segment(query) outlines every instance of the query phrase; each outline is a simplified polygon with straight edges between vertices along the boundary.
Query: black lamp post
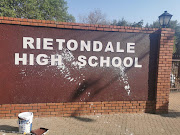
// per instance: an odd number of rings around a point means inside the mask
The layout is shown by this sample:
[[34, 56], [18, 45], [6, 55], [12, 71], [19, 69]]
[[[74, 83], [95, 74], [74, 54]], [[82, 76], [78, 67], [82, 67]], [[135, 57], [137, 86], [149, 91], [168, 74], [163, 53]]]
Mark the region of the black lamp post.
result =
[[171, 18], [173, 15], [170, 14], [166, 11], [165, 10], [163, 14], [159, 16], [159, 22], [162, 27], [162, 28], [166, 28], [169, 23]]

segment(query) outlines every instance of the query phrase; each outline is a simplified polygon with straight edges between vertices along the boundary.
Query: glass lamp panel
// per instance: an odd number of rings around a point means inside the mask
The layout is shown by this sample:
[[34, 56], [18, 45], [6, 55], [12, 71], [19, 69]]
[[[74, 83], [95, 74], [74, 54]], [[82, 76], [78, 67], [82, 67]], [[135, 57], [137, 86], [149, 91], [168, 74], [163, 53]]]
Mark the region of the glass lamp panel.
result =
[[171, 18], [171, 16], [165, 16], [164, 19], [164, 25], [168, 25], [169, 22]]
[[159, 16], [159, 22], [161, 26], [165, 24], [163, 24], [164, 20], [164, 17], [163, 16]]

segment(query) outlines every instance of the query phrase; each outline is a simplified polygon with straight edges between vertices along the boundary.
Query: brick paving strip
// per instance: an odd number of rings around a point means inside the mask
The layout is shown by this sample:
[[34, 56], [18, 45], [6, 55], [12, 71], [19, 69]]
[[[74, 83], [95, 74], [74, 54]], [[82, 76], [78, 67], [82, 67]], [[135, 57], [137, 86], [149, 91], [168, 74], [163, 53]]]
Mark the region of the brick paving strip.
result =
[[[146, 113], [136, 114], [124, 114], [102, 115], [89, 116], [75, 117], [58, 117], [38, 118], [34, 118], [33, 125], [33, 129], [36, 129], [40, 127], [44, 127], [49, 129], [48, 135], [179, 135], [180, 133], [180, 92], [171, 92], [170, 97], [170, 102], [169, 113], [167, 114], [150, 114]], [[17, 119], [0, 119], [0, 130], [13, 131], [17, 131], [18, 127], [17, 123]], [[0, 135], [17, 135], [14, 133], [8, 133], [0, 132]]]

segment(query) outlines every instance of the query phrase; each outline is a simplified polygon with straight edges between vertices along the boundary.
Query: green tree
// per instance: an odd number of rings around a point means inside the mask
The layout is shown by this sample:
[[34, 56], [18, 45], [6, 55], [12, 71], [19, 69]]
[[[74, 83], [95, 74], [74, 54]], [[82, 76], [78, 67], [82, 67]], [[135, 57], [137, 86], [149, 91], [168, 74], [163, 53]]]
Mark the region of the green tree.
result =
[[130, 26], [132, 24], [130, 23], [123, 18], [122, 19], [117, 21], [118, 20], [113, 20], [113, 21], [112, 25], [121, 26]]
[[[168, 27], [174, 29], [175, 31], [175, 38], [174, 42], [173, 53], [175, 53], [180, 54], [180, 22], [179, 24], [177, 20], [173, 20], [171, 21], [170, 22]], [[156, 21], [155, 21], [150, 25], [148, 26], [151, 28], [160, 28], [160, 25], [158, 20]]]
[[143, 20], [140, 21], [136, 23], [135, 21], [133, 24], [130, 25], [133, 27], [143, 27]]
[[[127, 26], [138, 27], [153, 28], [159, 28], [161, 27], [158, 20], [153, 22], [152, 24], [148, 24], [148, 22], [144, 27], [143, 24], [143, 20], [142, 20], [138, 22], [131, 23], [127, 21], [123, 18], [121, 20], [117, 21], [118, 20], [113, 20], [111, 24], [111, 25], [122, 26]], [[170, 22], [168, 27], [174, 29], [175, 31], [175, 37], [173, 49], [173, 53], [180, 54], [180, 22], [179, 24], [177, 20], [174, 20], [170, 21]]]
[[[158, 20], [156, 21], [154, 21], [151, 25], [150, 23], [149, 28], [160, 28], [160, 25]], [[145, 25], [145, 27], [146, 27], [146, 26]]]
[[175, 21], [171, 21], [170, 24], [170, 28], [175, 29], [175, 40], [174, 53], [180, 54], [180, 22], [179, 24], [177, 20]]
[[142, 20], [138, 22], [131, 23], [127, 21], [123, 18], [122, 19], [117, 21], [118, 20], [113, 20], [112, 23], [112, 25], [121, 26], [125, 26], [138, 27], [143, 27], [143, 20]]
[[12, 17], [23, 18], [33, 19], [48, 20], [60, 21], [69, 22], [74, 22], [75, 20], [75, 18], [67, 12], [68, 7], [67, 6], [67, 2], [63, 0], [0, 0], [0, 16]]

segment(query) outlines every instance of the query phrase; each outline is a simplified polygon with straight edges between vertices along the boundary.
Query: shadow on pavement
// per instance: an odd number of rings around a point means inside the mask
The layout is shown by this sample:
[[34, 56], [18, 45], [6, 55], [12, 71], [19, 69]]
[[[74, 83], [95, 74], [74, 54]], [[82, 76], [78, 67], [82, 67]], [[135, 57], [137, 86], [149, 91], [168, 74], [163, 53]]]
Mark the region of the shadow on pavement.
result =
[[94, 122], [96, 120], [93, 119], [81, 117], [73, 116], [71, 117], [73, 118], [80, 121], [85, 122]]
[[160, 115], [164, 117], [168, 117], [175, 118], [180, 117], [180, 112], [176, 112], [175, 110], [169, 110], [168, 114], [162, 114]]
[[0, 125], [0, 131], [6, 133], [18, 132], [19, 130], [19, 128], [17, 127], [6, 125]]
[[178, 112], [174, 110], [168, 110], [170, 111], [166, 114], [157, 114], [155, 115], [159, 115], [163, 117], [176, 118], [180, 117], [180, 112]]

